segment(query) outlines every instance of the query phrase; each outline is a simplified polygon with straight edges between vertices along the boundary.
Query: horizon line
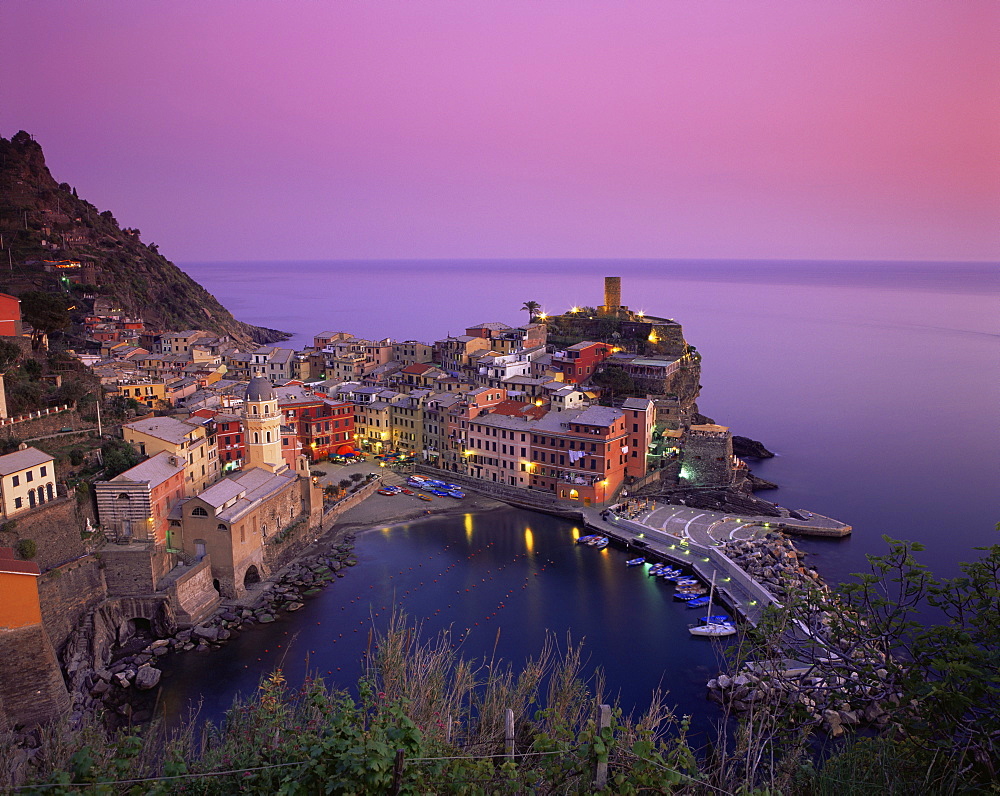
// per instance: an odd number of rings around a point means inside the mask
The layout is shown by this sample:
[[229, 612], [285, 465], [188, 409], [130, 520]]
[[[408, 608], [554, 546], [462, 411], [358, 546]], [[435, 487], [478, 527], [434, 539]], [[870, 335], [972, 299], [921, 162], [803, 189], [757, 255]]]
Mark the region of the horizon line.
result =
[[308, 263], [337, 262], [523, 262], [568, 262], [577, 263], [584, 262], [603, 263], [611, 261], [629, 263], [661, 262], [682, 263], [823, 263], [892, 263], [962, 265], [997, 265], [1000, 259], [964, 260], [918, 259], [893, 258], [887, 259], [845, 258], [832, 259], [828, 258], [713, 258], [691, 257], [334, 257], [330, 258], [248, 259], [237, 258], [229, 259], [177, 259], [174, 263], [202, 263], [206, 264], [295, 262]]

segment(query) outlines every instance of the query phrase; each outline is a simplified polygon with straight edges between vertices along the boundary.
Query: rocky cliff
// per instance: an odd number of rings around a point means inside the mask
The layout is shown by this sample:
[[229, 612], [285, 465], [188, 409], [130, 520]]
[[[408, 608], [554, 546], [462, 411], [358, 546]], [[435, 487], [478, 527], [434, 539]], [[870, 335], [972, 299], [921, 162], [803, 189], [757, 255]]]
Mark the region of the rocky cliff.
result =
[[[149, 325], [166, 331], [199, 328], [225, 334], [242, 343], [278, 341], [286, 336], [281, 332], [238, 322], [213, 296], [157, 251], [155, 244], [143, 244], [139, 229], [122, 228], [109, 210], [102, 211], [77, 196], [76, 190], [65, 183], [57, 183], [47, 168], [41, 146], [22, 130], [8, 140], [0, 137], [0, 291], [16, 295], [38, 290], [63, 293], [79, 318], [93, 308], [93, 297], [102, 297], [132, 316], [142, 317]], [[72, 260], [83, 262], [90, 284], [76, 285], [45, 268], [45, 261]]]

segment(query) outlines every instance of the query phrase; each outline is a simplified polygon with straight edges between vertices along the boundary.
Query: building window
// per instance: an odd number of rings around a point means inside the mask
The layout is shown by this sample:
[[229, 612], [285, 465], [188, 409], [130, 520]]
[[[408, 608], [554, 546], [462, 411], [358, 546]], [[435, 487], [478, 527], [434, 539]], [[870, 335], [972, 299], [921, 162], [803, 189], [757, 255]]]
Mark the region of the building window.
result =
[[15, 505], [15, 508], [19, 509], [22, 508], [23, 503], [23, 499], [20, 497], [16, 497], [14, 501]]
[[207, 510], [202, 507], [196, 507], [191, 512], [192, 516], [208, 516]]
[[26, 472], [26, 481], [28, 482], [32, 482], [33, 480], [33, 474], [30, 470]]
[[42, 466], [40, 469], [40, 477], [45, 477], [47, 474], [46, 466]]

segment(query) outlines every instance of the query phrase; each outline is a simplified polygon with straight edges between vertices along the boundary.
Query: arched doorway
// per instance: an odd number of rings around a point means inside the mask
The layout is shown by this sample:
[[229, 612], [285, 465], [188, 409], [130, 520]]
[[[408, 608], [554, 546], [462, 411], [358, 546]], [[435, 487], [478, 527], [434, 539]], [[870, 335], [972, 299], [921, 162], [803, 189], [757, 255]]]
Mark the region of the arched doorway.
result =
[[124, 646], [132, 639], [138, 637], [146, 639], [152, 638], [152, 628], [150, 620], [142, 617], [134, 617], [124, 621], [118, 631], [118, 646]]
[[256, 566], [252, 564], [246, 571], [243, 584], [245, 588], [258, 583], [261, 581], [260, 574]]

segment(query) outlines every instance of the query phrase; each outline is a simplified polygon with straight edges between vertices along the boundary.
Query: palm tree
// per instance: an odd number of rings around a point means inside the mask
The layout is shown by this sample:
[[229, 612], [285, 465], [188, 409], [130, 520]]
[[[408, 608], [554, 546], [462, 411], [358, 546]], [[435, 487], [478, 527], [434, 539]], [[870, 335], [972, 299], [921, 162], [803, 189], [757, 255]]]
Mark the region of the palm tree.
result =
[[539, 314], [542, 306], [536, 301], [525, 301], [521, 309], [527, 311], [529, 314], [529, 322], [534, 320]]

